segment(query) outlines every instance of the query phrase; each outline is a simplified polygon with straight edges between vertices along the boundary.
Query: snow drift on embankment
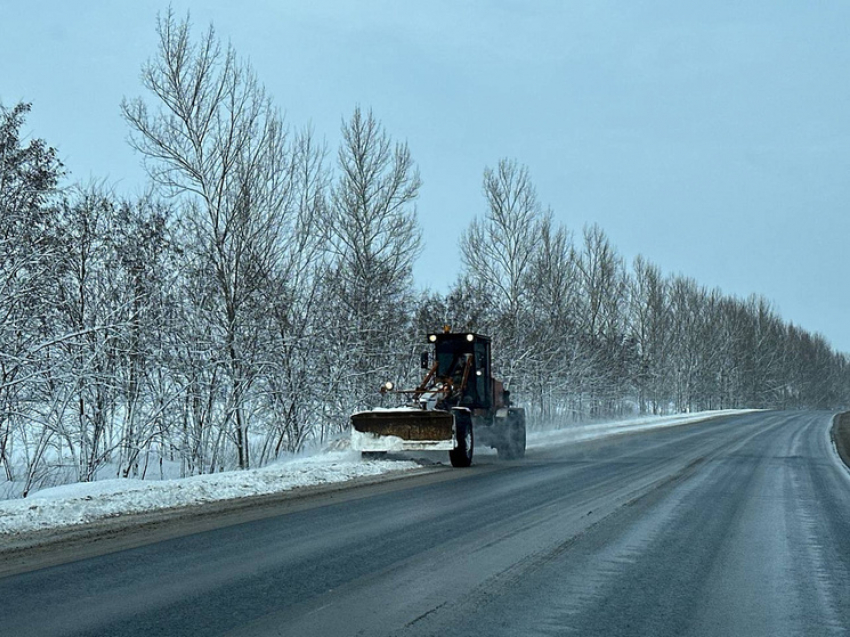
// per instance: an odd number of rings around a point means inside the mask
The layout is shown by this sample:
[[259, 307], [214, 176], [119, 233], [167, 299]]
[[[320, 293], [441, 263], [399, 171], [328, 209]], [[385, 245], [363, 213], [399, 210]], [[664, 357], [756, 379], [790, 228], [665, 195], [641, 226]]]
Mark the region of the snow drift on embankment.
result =
[[[42, 530], [54, 530], [121, 516], [139, 514], [288, 491], [302, 487], [345, 482], [364, 477], [419, 469], [423, 465], [410, 460], [362, 459], [355, 451], [323, 451], [311, 456], [281, 462], [259, 469], [226, 472], [179, 479], [155, 481], [148, 480], [116, 479], [74, 484], [39, 491], [22, 500], [0, 501], [0, 536]], [[663, 417], [647, 417], [616, 422], [574, 425], [563, 429], [528, 433], [529, 450], [561, 444], [568, 444], [615, 435], [691, 423], [713, 417], [744, 412], [729, 410]]]

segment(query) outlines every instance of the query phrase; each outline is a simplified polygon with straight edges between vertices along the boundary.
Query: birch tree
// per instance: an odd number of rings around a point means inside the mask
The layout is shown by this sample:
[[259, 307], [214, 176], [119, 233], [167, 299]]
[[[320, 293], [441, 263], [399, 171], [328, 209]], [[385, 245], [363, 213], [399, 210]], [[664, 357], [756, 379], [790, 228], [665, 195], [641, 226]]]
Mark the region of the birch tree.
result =
[[669, 401], [668, 395], [671, 328], [671, 322], [667, 284], [659, 268], [639, 255], [634, 261], [629, 296], [629, 319], [630, 335], [637, 345], [639, 357], [639, 365], [635, 370], [634, 380], [638, 391], [637, 397], [641, 413], [647, 411], [647, 405], [652, 414], [661, 414]]
[[25, 404], [33, 398], [33, 389], [40, 381], [45, 365], [45, 345], [53, 336], [48, 317], [53, 301], [61, 251], [56, 239], [56, 208], [59, 180], [64, 172], [54, 150], [41, 139], [24, 140], [22, 130], [31, 105], [22, 103], [10, 108], [0, 107], [0, 463], [8, 481], [15, 478], [10, 456], [17, 428], [23, 425], [29, 409]]
[[523, 375], [519, 373], [533, 348], [526, 338], [521, 319], [528, 306], [529, 279], [544, 214], [528, 169], [514, 160], [501, 159], [495, 169], [485, 168], [482, 187], [487, 204], [484, 216], [475, 218], [460, 240], [460, 253], [466, 279], [476, 288], [485, 291], [493, 299], [497, 309], [496, 364], [509, 382], [515, 379], [521, 382]]
[[330, 317], [327, 333], [333, 340], [328, 346], [340, 353], [335, 360], [326, 362], [337, 378], [352, 374], [344, 392], [363, 402], [374, 390], [372, 376], [398, 373], [402, 370], [398, 353], [412, 314], [412, 266], [421, 249], [421, 233], [418, 226], [415, 204], [422, 183], [407, 143], [393, 141], [372, 112], [356, 107], [350, 119], [343, 123], [341, 144], [337, 155], [338, 175], [332, 190], [329, 244], [332, 258], [325, 279], [327, 301], [339, 308]]
[[198, 40], [193, 38], [189, 19], [178, 20], [170, 10], [157, 21], [159, 53], [142, 68], [142, 82], [155, 101], [153, 109], [141, 98], [123, 101], [122, 111], [131, 128], [131, 143], [143, 156], [149, 174], [165, 191], [181, 199], [200, 271], [210, 277], [211, 303], [208, 314], [217, 353], [227, 380], [223, 425], [236, 447], [239, 468], [250, 464], [248, 433], [250, 411], [247, 404], [258, 371], [256, 309], [264, 306], [269, 278], [280, 262], [283, 239], [295, 221], [292, 211], [292, 164], [286, 126], [249, 65], [239, 60], [232, 46], [222, 46], [212, 26]]

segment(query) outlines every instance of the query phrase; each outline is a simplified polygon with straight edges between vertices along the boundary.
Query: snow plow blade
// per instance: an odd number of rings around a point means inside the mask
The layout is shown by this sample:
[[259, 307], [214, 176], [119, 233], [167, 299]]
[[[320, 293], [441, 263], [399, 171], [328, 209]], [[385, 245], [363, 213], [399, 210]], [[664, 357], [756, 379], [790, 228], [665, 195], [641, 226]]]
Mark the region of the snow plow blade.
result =
[[454, 445], [454, 420], [452, 414], [446, 411], [432, 410], [407, 409], [405, 410], [386, 410], [362, 412], [352, 415], [352, 448], [362, 451], [431, 450], [451, 450]]

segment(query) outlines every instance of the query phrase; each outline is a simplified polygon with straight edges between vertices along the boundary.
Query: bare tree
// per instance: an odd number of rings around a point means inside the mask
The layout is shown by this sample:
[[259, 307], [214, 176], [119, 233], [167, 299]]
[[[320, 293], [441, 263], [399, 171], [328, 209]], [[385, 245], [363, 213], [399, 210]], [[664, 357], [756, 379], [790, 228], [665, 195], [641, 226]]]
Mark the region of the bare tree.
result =
[[618, 409], [618, 398], [625, 393], [628, 382], [627, 375], [634, 356], [633, 343], [627, 340], [625, 327], [627, 277], [624, 264], [602, 229], [595, 224], [584, 229], [582, 247], [576, 262], [580, 289], [582, 328], [587, 356], [592, 357], [595, 370], [593, 378], [588, 379], [588, 388], [596, 401], [595, 410], [602, 411]]
[[357, 106], [351, 118], [342, 125], [343, 140], [338, 153], [339, 176], [333, 188], [331, 204], [330, 245], [332, 259], [326, 278], [327, 301], [340, 309], [330, 320], [331, 333], [342, 354], [350, 359], [328, 365], [355, 372], [353, 382], [358, 384], [348, 392], [363, 401], [373, 388], [362, 384], [364, 378], [377, 373], [391, 373], [412, 309], [412, 266], [421, 249], [421, 234], [418, 227], [414, 203], [418, 195], [421, 181], [406, 143], [393, 142], [371, 111], [364, 112]]
[[527, 167], [520, 165], [515, 160], [501, 159], [496, 169], [484, 168], [483, 190], [487, 203], [487, 209], [483, 217], [475, 219], [461, 237], [460, 250], [466, 281], [472, 284], [474, 289], [485, 291], [493, 300], [496, 307], [496, 364], [507, 381], [522, 383], [524, 376], [514, 372], [524, 368], [527, 359], [537, 348], [527, 340], [528, 332], [521, 320], [528, 307], [529, 278], [544, 216]]
[[296, 220], [292, 212], [292, 163], [285, 125], [248, 64], [239, 61], [232, 47], [222, 47], [212, 27], [197, 41], [192, 39], [189, 19], [177, 20], [170, 10], [156, 22], [160, 48], [157, 57], [143, 66], [142, 81], [159, 105], [153, 112], [142, 98], [122, 102], [122, 111], [132, 130], [131, 143], [143, 156], [151, 178], [184, 201], [188, 227], [195, 237], [193, 247], [199, 251], [198, 262], [213, 282], [214, 298], [209, 317], [214, 323], [216, 341], [229, 380], [224, 423], [235, 444], [240, 468], [250, 465], [246, 403], [257, 373], [256, 324], [252, 311], [263, 305], [269, 280], [281, 260], [283, 238]]
[[28, 409], [25, 405], [33, 397], [33, 387], [39, 383], [46, 364], [44, 345], [53, 337], [48, 317], [54, 298], [56, 279], [62, 252], [56, 240], [56, 200], [62, 169], [55, 150], [39, 139], [23, 140], [21, 132], [30, 104], [18, 104], [10, 109], [0, 106], [0, 462], [8, 480], [15, 479], [10, 455], [15, 437], [15, 429], [24, 425]]
[[399, 297], [409, 291], [413, 263], [421, 248], [421, 234], [418, 227], [414, 205], [421, 183], [407, 143], [394, 143], [370, 110], [364, 114], [358, 106], [349, 121], [342, 126], [343, 141], [338, 153], [339, 178], [333, 190], [331, 226], [331, 244], [345, 283], [354, 294], [352, 310], [360, 319], [371, 315], [373, 305], [388, 297]]
[[577, 314], [580, 288], [577, 274], [576, 253], [572, 244], [572, 237], [563, 226], [555, 226], [550, 214], [546, 215], [540, 222], [537, 246], [532, 261], [528, 279], [528, 330], [532, 353], [527, 365], [528, 382], [533, 398], [533, 406], [537, 407], [535, 417], [546, 423], [559, 424], [569, 419], [573, 414], [575, 397], [582, 387], [582, 379], [588, 375], [588, 360], [581, 348], [580, 318]]
[[110, 435], [118, 399], [116, 382], [118, 360], [115, 348], [122, 325], [127, 321], [127, 308], [116, 294], [118, 286], [109, 240], [115, 210], [112, 200], [98, 188], [93, 187], [74, 193], [73, 199], [64, 201], [61, 207], [60, 236], [63, 247], [63, 264], [57, 298], [57, 327], [69, 336], [60, 343], [57, 353], [63, 360], [62, 375], [56, 377], [56, 388], [68, 397], [67, 410], [55, 413], [55, 423], [61, 436], [67, 441], [69, 451], [76, 457], [79, 481], [91, 481], [99, 467], [108, 460], [116, 442]]
[[527, 292], [527, 279], [538, 238], [543, 213], [527, 167], [519, 165], [515, 160], [502, 159], [495, 170], [484, 168], [483, 190], [488, 207], [483, 219], [476, 218], [461, 238], [461, 255], [467, 272], [487, 287], [491, 288], [504, 305], [506, 314], [515, 320], [518, 316]]
[[118, 203], [110, 220], [108, 242], [112, 251], [110, 266], [115, 272], [116, 289], [113, 293], [120, 301], [124, 317], [114, 347], [117, 371], [114, 383], [120, 395], [120, 422], [116, 423], [120, 441], [119, 474], [124, 476], [144, 474], [155, 441], [159, 442], [160, 450], [166, 446], [164, 440], [174, 423], [167, 415], [176, 411], [173, 406], [183, 390], [170, 372], [171, 362], [165, 335], [174, 331], [173, 313], [168, 309], [174, 302], [174, 284], [177, 277], [176, 257], [177, 251], [170, 229], [171, 208], [150, 196], [146, 196], [132, 202], [126, 201]]
[[271, 367], [263, 379], [265, 405], [273, 416], [261, 452], [261, 462], [287, 452], [299, 451], [315, 433], [323, 440], [321, 404], [324, 397], [318, 392], [323, 385], [316, 376], [316, 345], [325, 326], [321, 323], [322, 277], [327, 265], [327, 253], [330, 175], [325, 163], [325, 147], [317, 145], [311, 131], [305, 129], [295, 137], [293, 163], [294, 169], [293, 192], [298, 220], [288, 241], [288, 248], [274, 278], [275, 288], [270, 297], [267, 311], [269, 323], [266, 349]]
[[669, 371], [671, 328], [671, 319], [668, 298], [667, 284], [658, 267], [639, 255], [633, 262], [633, 275], [630, 280], [629, 293], [629, 333], [638, 348], [639, 364], [633, 372], [633, 377], [638, 393], [637, 397], [641, 413], [645, 412], [648, 404], [652, 414], [660, 414], [668, 401]]

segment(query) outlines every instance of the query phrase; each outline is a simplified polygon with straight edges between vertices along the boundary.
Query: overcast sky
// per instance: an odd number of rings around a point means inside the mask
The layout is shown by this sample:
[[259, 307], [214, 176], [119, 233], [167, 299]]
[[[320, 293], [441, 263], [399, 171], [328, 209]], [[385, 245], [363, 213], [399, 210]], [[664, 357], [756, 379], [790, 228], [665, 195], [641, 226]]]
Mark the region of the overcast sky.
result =
[[[850, 2], [741, 2], [617, 1], [459, 2], [245, 0], [243, 4], [216, 1], [172, 3], [179, 16], [189, 9], [199, 31], [210, 23], [248, 59], [293, 126], [310, 125], [335, 150], [341, 122], [357, 104], [372, 109], [395, 139], [407, 141], [424, 179], [418, 209], [426, 246], [414, 272], [419, 285], [445, 292], [457, 274], [457, 240], [474, 216], [483, 214], [482, 170], [506, 156], [528, 166], [542, 202], [577, 236], [586, 224], [599, 223], [628, 262], [641, 253], [669, 273], [681, 273], [733, 295], [762, 294], [772, 300], [785, 319], [825, 335], [837, 349], [850, 353], [849, 290], [850, 213]], [[142, 192], [146, 180], [138, 158], [126, 143], [128, 130], [118, 111], [121, 98], [142, 95], [139, 68], [156, 50], [155, 17], [168, 6], [158, 2], [0, 0], [0, 103], [33, 102], [26, 132], [56, 146], [73, 180], [106, 180], [121, 195]]]

